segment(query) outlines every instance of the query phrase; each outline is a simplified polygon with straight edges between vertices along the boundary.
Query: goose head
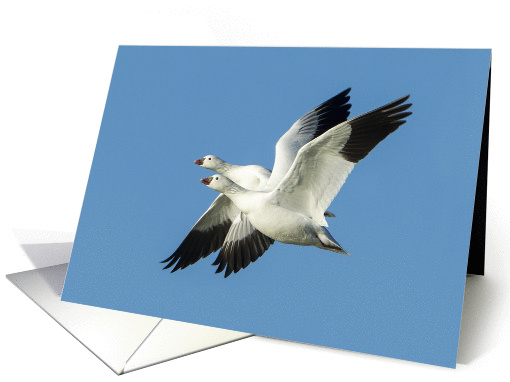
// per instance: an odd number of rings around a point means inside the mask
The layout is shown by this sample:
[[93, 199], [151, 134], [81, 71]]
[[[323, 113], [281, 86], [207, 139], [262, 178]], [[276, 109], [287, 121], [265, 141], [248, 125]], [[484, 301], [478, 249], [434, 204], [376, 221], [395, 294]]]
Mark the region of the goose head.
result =
[[230, 193], [233, 188], [237, 188], [235, 183], [231, 181], [231, 180], [224, 176], [219, 174], [214, 175], [209, 177], [203, 178], [200, 181], [208, 187], [212, 189], [221, 193]]
[[223, 166], [225, 162], [221, 159], [213, 155], [206, 155], [205, 157], [195, 160], [194, 163], [204, 168], [206, 168], [215, 171], [219, 171]]

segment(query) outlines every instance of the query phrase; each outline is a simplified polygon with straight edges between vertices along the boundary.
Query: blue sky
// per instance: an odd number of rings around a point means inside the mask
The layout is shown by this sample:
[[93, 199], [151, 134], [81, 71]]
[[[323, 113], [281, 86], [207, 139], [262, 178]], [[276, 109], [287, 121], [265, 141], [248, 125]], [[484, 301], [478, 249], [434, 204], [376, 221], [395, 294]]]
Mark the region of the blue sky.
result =
[[[120, 47], [114, 70], [63, 295], [64, 300], [275, 337], [451, 367], [455, 365], [489, 63], [490, 50], [155, 47]], [[272, 169], [276, 141], [295, 121], [311, 109], [351, 86], [351, 117], [367, 112], [410, 93], [413, 115], [356, 166], [329, 209], [338, 216], [329, 220], [331, 233], [351, 257], [317, 249], [276, 243], [254, 264], [227, 279], [214, 273], [215, 254], [171, 275], [159, 262], [171, 255], [217, 194], [199, 183], [199, 179], [212, 173], [195, 165], [192, 160], [212, 153], [234, 164], [259, 164]]]

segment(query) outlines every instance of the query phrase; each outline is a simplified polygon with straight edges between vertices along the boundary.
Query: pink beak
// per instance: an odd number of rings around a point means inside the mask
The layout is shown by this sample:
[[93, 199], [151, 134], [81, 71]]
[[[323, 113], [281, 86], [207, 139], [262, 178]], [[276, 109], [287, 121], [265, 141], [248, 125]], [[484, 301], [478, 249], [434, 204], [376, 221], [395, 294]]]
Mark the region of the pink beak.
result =
[[201, 166], [202, 164], [203, 166], [204, 158], [200, 158], [202, 159], [198, 159], [194, 161], [194, 163]]
[[211, 183], [212, 177], [206, 177], [208, 178], [203, 178], [199, 181], [202, 183], [206, 185], [209, 185]]

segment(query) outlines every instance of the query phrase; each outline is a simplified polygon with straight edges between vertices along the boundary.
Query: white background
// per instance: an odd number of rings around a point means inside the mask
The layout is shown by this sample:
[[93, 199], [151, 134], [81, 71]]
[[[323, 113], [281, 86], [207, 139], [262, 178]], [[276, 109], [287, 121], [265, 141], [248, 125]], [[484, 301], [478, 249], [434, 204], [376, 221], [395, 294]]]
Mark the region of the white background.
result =
[[[509, 232], [508, 142], [510, 137], [507, 114], [509, 106], [510, 70], [507, 11], [500, 2], [485, 1], [449, 3], [443, 0], [422, 2], [403, 1], [355, 2], [334, 5], [319, 1], [310, 1], [302, 5], [272, 1], [240, 6], [236, 2], [180, 3], [145, 1], [143, 6], [130, 1], [116, 2], [90, 1], [79, 4], [67, 1], [4, 1], [0, 7], [0, 98], [1, 211], [1, 275], [34, 268], [19, 246], [13, 228], [69, 232], [72, 237], [77, 225], [118, 45], [223, 45], [292, 46], [493, 48], [493, 54], [486, 276], [475, 291], [481, 308], [470, 312], [470, 324], [461, 337], [464, 363], [454, 370], [360, 354], [255, 337], [124, 375], [122, 380], [223, 380], [372, 380], [381, 378], [399, 380], [492, 380], [508, 374], [510, 340], [509, 309]], [[18, 380], [41, 377], [50, 380], [114, 380], [115, 375], [4, 278], [0, 282], [2, 306], [1, 325], [2, 376]]]

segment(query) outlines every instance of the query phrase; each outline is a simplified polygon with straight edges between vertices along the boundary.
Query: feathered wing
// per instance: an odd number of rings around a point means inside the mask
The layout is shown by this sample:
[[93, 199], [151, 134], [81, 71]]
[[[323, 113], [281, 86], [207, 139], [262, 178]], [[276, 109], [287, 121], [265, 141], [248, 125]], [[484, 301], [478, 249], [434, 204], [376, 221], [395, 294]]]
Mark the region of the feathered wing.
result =
[[266, 186], [265, 190], [270, 191], [274, 189], [285, 176], [292, 165], [297, 154], [301, 147], [324, 133], [333, 127], [347, 120], [350, 112], [351, 105], [347, 103], [351, 97], [347, 96], [351, 89], [349, 88], [326, 101], [309, 112], [293, 124], [291, 128], [280, 138], [276, 145], [275, 160], [271, 176]]
[[251, 263], [256, 261], [275, 241], [254, 228], [244, 213], [240, 213], [233, 223], [222, 246], [219, 254], [213, 265], [218, 265], [216, 273], [220, 273], [226, 268], [224, 278], [228, 277], [232, 272], [237, 273], [240, 269], [244, 269]]
[[410, 96], [406, 96], [382, 107], [342, 123], [329, 130], [300, 149], [290, 170], [271, 194], [274, 201], [286, 208], [304, 213], [319, 224], [328, 226], [324, 218], [324, 213], [344, 183], [355, 164], [365, 157], [375, 146], [402, 125], [411, 112], [405, 112], [412, 104], [403, 104]]
[[240, 211], [228, 197], [221, 193], [214, 201], [206, 212], [199, 219], [174, 253], [161, 263], [169, 263], [162, 269], [167, 269], [175, 265], [171, 272], [174, 272], [179, 269], [183, 269], [192, 264], [218, 250], [222, 245], [233, 222], [240, 213]]
[[[276, 147], [276, 154], [274, 168], [264, 190], [270, 191], [280, 182], [291, 166], [300, 148], [329, 129], [344, 121], [348, 118], [351, 105], [347, 103], [350, 99], [348, 95], [350, 88], [340, 93], [313, 109], [293, 124], [291, 128], [278, 140]], [[222, 272], [226, 267], [225, 278], [233, 272], [237, 273], [241, 268], [245, 268], [249, 263], [253, 262], [265, 252], [274, 241], [254, 228], [245, 215], [241, 214], [232, 224], [219, 254], [213, 265], [218, 265], [217, 273]], [[325, 216], [334, 217], [334, 213], [326, 212]]]

